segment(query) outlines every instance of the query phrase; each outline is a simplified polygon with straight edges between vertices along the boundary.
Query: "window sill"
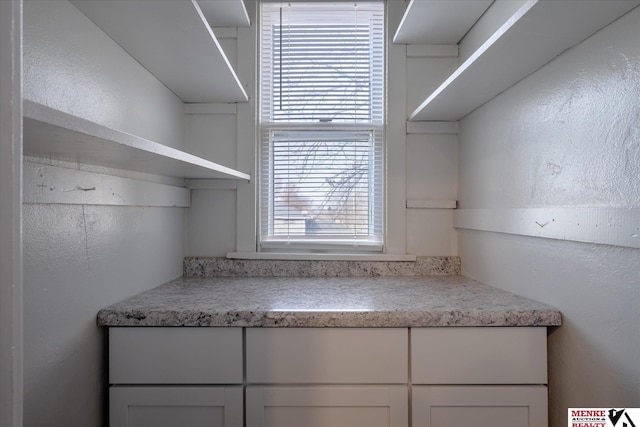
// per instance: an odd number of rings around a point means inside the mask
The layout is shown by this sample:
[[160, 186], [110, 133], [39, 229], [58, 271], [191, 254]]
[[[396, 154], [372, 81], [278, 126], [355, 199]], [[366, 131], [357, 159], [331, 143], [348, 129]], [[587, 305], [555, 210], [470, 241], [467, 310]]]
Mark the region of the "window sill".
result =
[[368, 254], [364, 253], [360, 254], [336, 253], [288, 253], [266, 252], [230, 252], [226, 254], [226, 258], [231, 259], [260, 260], [307, 260], [330, 261], [386, 261], [413, 262], [417, 259], [416, 255], [406, 254]]

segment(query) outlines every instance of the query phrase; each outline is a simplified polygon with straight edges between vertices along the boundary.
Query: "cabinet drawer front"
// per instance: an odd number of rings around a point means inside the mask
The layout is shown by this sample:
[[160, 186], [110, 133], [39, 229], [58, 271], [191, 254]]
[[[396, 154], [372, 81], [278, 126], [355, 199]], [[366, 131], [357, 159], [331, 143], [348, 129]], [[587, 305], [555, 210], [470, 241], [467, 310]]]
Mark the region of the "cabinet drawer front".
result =
[[408, 392], [406, 386], [393, 385], [389, 386], [300, 386], [276, 387], [248, 386], [246, 392], [246, 409], [247, 427], [271, 427], [286, 426], [323, 427], [407, 427], [408, 423]]
[[527, 328], [505, 327], [468, 328], [464, 327], [450, 328], [416, 328], [411, 330], [411, 374], [413, 384], [547, 384], [546, 328], [539, 327]]
[[498, 426], [521, 427], [547, 427], [548, 420], [547, 399], [547, 388], [543, 386], [414, 386], [412, 390], [412, 411], [413, 427], [493, 427]]
[[110, 387], [110, 425], [114, 427], [141, 427], [145, 426], [164, 427], [182, 426], [197, 427], [243, 427], [243, 392], [242, 385], [222, 388], [204, 387]]
[[242, 328], [178, 328], [145, 327], [143, 328], [109, 328], [109, 377], [112, 384], [241, 384], [243, 380], [242, 351]]
[[376, 383], [387, 384], [402, 384], [408, 382], [408, 329], [306, 329], [267, 328], [253, 329], [246, 330], [247, 360], [247, 382], [256, 384], [277, 383], [304, 384], [347, 384], [351, 383], [368, 384]]

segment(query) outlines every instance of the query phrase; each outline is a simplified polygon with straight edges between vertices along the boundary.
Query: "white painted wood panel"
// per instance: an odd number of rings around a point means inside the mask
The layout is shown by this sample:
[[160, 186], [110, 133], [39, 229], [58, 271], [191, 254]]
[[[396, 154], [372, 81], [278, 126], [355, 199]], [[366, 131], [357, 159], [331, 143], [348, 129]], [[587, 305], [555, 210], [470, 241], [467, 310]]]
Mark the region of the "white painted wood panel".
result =
[[458, 45], [442, 44], [422, 44], [418, 45], [406, 45], [406, 54], [408, 58], [429, 57], [458, 57], [459, 51]]
[[423, 199], [408, 199], [406, 205], [408, 209], [455, 209], [457, 205], [457, 200], [445, 200]]
[[0, 1], [0, 201], [0, 282], [0, 426], [23, 426], [23, 258], [22, 223], [22, 46], [22, 2], [18, 0]]
[[101, 125], [37, 103], [25, 100], [24, 105], [24, 155], [102, 166], [141, 172], [178, 177], [195, 178], [212, 178], [251, 179], [250, 175], [170, 147]]
[[243, 380], [242, 328], [186, 328], [143, 327], [139, 328], [109, 328], [109, 384], [241, 384]]
[[393, 43], [432, 44], [457, 44], [460, 40], [490, 5], [493, 0], [411, 0], [406, 10], [402, 21], [397, 30], [393, 39]]
[[547, 384], [546, 327], [536, 328], [485, 327], [480, 328], [457, 327], [453, 328], [411, 328], [411, 383], [417, 384]]
[[[186, 207], [190, 207], [190, 190], [186, 188], [90, 172], [71, 169], [36, 163], [24, 162], [23, 167], [23, 203], [46, 203], [96, 205]], [[231, 180], [224, 180], [223, 182], [236, 183]]]
[[[406, 115], [407, 95], [407, 68], [406, 49], [402, 46], [392, 44], [391, 34], [389, 30], [386, 35], [388, 74], [386, 92], [387, 110], [390, 116], [387, 120], [385, 140], [387, 145], [385, 154], [386, 166], [386, 201], [385, 208], [386, 220], [384, 242], [384, 250], [387, 254], [402, 255], [407, 253], [406, 230], [407, 226], [405, 201], [406, 187], [406, 180], [405, 176], [406, 168], [407, 141], [403, 117]], [[392, 27], [402, 20], [402, 2], [387, 2], [387, 23]]]
[[246, 392], [247, 427], [282, 427], [293, 426], [316, 427], [406, 427], [408, 423], [408, 392], [406, 386], [395, 386], [311, 387], [264, 387], [248, 386]]
[[168, 1], [150, 2], [146, 0], [111, 1], [93, 0], [72, 0], [75, 6], [185, 102], [246, 102], [249, 98], [195, 0], [189, 1]]
[[567, 49], [575, 45], [638, 5], [640, 2], [635, 0], [611, 0], [557, 1], [529, 0], [494, 33], [416, 109], [409, 116], [409, 120], [458, 120], [520, 80], [538, 69]]
[[489, 387], [477, 386], [414, 386], [412, 390], [412, 422], [414, 427], [494, 427], [498, 426], [519, 427], [546, 427], [548, 422], [547, 397], [547, 388], [543, 386], [493, 386]]
[[428, 121], [414, 122], [408, 121], [406, 124], [406, 130], [407, 134], [457, 134], [459, 131], [459, 125], [457, 121]]
[[487, 231], [529, 236], [618, 246], [634, 248], [640, 248], [640, 208], [586, 208], [576, 207], [574, 208], [533, 208], [511, 209], [465, 209], [457, 210], [454, 214], [454, 224], [457, 228]]
[[178, 426], [199, 427], [243, 427], [243, 391], [241, 386], [220, 388], [204, 387], [195, 388], [191, 387], [110, 387], [110, 427], [174, 427]]
[[251, 384], [283, 383], [300, 384], [318, 383], [323, 384], [370, 384], [374, 383], [397, 384], [407, 382], [408, 362], [408, 329], [353, 329], [273, 328], [249, 328], [246, 333], [247, 382]]

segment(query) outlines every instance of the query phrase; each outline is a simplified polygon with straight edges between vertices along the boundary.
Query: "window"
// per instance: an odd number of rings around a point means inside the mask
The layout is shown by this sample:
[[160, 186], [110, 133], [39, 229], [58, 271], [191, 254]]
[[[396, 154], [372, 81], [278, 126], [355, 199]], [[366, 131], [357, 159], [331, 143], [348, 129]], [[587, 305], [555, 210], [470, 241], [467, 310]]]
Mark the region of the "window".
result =
[[260, 244], [263, 249], [308, 249], [381, 250], [383, 231], [383, 151], [384, 2], [302, 2], [262, 3], [261, 23], [260, 94], [260, 139], [259, 168]]

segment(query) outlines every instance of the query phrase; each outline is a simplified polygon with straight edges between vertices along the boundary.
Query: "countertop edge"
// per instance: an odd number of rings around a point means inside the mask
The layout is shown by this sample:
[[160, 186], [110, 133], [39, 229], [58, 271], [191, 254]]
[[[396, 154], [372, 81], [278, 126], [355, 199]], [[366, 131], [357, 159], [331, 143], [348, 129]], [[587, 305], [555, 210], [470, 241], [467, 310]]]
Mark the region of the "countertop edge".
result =
[[183, 310], [179, 311], [165, 310], [134, 310], [128, 311], [104, 309], [99, 311], [97, 318], [97, 326], [112, 327], [256, 327], [317, 328], [337, 327], [350, 328], [465, 327], [531, 327], [535, 326], [546, 327], [560, 326], [562, 321], [560, 312], [556, 310], [513, 310], [495, 311], [491, 310], [410, 312], [322, 312], [275, 312], [271, 311], [233, 312], [207, 312]]

